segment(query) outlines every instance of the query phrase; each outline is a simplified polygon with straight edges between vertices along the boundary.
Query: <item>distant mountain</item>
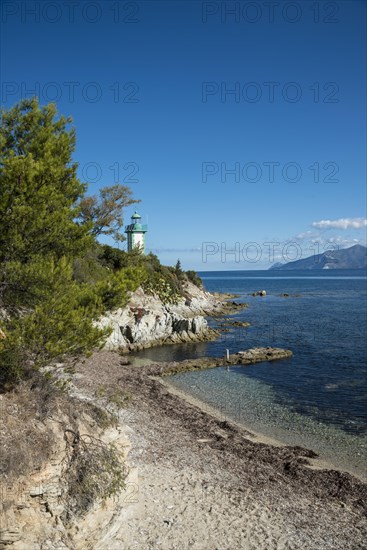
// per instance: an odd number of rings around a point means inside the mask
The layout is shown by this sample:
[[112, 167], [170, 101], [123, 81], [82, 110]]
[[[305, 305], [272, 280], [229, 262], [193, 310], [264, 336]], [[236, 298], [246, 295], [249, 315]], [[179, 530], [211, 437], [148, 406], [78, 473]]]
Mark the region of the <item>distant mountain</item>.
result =
[[358, 244], [346, 249], [334, 250], [329, 250], [321, 254], [311, 256], [307, 258], [283, 264], [277, 263], [269, 268], [271, 270], [292, 270], [337, 269], [367, 269], [367, 248]]

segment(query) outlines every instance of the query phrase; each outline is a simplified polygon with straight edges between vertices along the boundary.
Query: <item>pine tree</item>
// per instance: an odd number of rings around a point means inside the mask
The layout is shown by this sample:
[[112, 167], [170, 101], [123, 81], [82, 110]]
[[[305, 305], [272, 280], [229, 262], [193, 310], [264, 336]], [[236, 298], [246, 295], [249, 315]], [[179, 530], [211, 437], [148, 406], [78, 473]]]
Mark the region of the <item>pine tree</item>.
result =
[[178, 259], [175, 266], [175, 271], [177, 276], [179, 276], [183, 273], [181, 263], [179, 259]]
[[77, 164], [71, 160], [75, 147], [75, 130], [68, 128], [72, 120], [63, 116], [57, 117], [56, 106], [51, 104], [41, 108], [35, 98], [25, 100], [8, 111], [1, 111], [0, 142], [0, 262], [16, 261], [27, 262], [34, 254], [51, 253], [58, 257], [66, 255], [78, 255], [91, 244], [90, 226], [80, 224], [75, 221], [78, 212], [77, 203], [84, 195], [85, 187], [76, 176]]
[[[95, 215], [82, 219], [80, 213], [86, 188], [77, 177], [77, 164], [71, 159], [75, 148], [75, 131], [69, 128], [71, 120], [62, 116], [58, 117], [54, 104], [40, 107], [36, 99], [29, 99], [1, 114], [0, 139], [0, 386], [5, 387], [25, 376], [31, 376], [35, 369], [87, 353], [103, 343], [107, 332], [96, 327], [94, 321], [108, 308], [114, 308], [125, 304], [128, 290], [135, 290], [145, 277], [144, 268], [137, 266], [113, 272], [98, 261], [96, 236], [116, 232], [122, 222], [121, 210], [125, 202], [131, 200], [131, 190], [117, 186], [101, 190], [102, 203], [96, 203]], [[76, 277], [74, 270], [77, 262], [84, 267], [90, 262], [88, 277]]]

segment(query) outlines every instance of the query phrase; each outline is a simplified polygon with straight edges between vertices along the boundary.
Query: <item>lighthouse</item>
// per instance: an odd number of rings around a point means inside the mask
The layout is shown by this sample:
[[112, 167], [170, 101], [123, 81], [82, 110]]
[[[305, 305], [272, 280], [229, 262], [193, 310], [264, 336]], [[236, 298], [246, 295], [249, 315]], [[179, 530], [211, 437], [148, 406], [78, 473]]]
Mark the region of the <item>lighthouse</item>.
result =
[[145, 234], [148, 229], [147, 225], [141, 225], [141, 216], [135, 211], [131, 218], [131, 223], [125, 227], [125, 232], [127, 235], [127, 248], [129, 252], [138, 247], [142, 253], [145, 253]]

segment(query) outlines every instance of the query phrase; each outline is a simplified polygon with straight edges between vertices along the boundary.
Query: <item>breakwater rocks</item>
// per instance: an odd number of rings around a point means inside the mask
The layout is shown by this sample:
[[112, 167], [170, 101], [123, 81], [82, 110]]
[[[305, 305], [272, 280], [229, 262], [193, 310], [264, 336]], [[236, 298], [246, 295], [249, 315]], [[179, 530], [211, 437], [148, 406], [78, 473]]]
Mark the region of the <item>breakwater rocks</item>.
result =
[[172, 362], [153, 364], [146, 368], [145, 373], [152, 376], [166, 376], [188, 371], [200, 370], [231, 365], [247, 365], [262, 362], [272, 361], [291, 358], [293, 355], [292, 351], [280, 348], [266, 347], [253, 348], [223, 357], [204, 357], [186, 360], [179, 362]]
[[164, 304], [157, 296], [145, 294], [141, 288], [131, 295], [128, 305], [106, 315], [99, 320], [100, 327], [110, 327], [112, 331], [105, 345], [105, 350], [120, 350], [124, 352], [135, 351], [158, 345], [191, 342], [209, 341], [217, 338], [219, 334], [216, 330], [210, 329], [204, 316], [229, 314], [247, 306], [227, 301], [228, 296], [213, 295], [200, 289], [190, 282], [185, 289], [186, 297], [182, 297], [177, 304]]

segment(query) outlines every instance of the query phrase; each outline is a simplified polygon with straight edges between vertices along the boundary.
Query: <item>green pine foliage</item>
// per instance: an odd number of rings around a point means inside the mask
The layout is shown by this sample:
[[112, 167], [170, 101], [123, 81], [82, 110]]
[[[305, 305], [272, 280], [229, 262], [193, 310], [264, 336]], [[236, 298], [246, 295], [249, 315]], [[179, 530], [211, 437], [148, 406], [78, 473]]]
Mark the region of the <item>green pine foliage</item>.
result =
[[77, 255], [83, 253], [92, 243], [88, 225], [78, 224], [75, 220], [78, 213], [78, 202], [84, 195], [85, 187], [76, 176], [77, 164], [71, 161], [76, 139], [74, 129], [68, 129], [71, 120], [62, 116], [56, 119], [56, 107], [52, 104], [40, 108], [36, 99], [27, 99], [8, 111], [1, 113], [0, 140], [0, 222], [1, 226], [0, 239], [0, 263], [17, 260], [23, 263], [27, 261], [34, 255], [53, 253], [57, 257], [68, 255]]
[[[94, 220], [80, 220], [80, 211], [86, 187], [76, 176], [77, 164], [71, 159], [75, 149], [75, 132], [70, 126], [71, 120], [58, 115], [53, 104], [41, 107], [36, 99], [29, 99], [1, 114], [0, 139], [0, 386], [7, 388], [41, 367], [62, 361], [72, 360], [102, 345], [109, 331], [98, 329], [95, 322], [103, 312], [126, 304], [128, 291], [135, 290], [146, 276], [142, 266], [113, 270], [99, 260], [100, 246], [96, 241]], [[113, 197], [107, 187], [108, 205], [113, 206], [116, 218], [104, 219], [104, 230], [108, 232], [108, 223], [121, 225], [123, 201], [117, 185], [113, 189], [119, 201], [117, 205], [112, 205]], [[124, 188], [123, 193], [127, 200], [132, 200], [128, 189]]]
[[92, 321], [103, 311], [103, 297], [91, 285], [79, 284], [74, 280], [71, 262], [64, 257], [59, 260], [41, 257], [24, 266], [18, 262], [12, 263], [6, 273], [6, 290], [2, 296], [3, 311], [7, 311], [7, 319], [2, 323], [6, 337], [0, 341], [0, 361], [2, 382], [14, 382], [32, 374], [32, 369], [37, 369], [56, 361], [75, 358], [102, 344], [107, 332], [96, 328]]
[[146, 279], [146, 273], [143, 267], [128, 267], [111, 273], [103, 279], [96, 283], [96, 291], [101, 298], [105, 310], [113, 310], [126, 305], [128, 298], [128, 292], [134, 292]]
[[175, 267], [162, 266], [154, 254], [143, 255], [139, 249], [128, 252], [97, 242], [97, 237], [104, 234], [122, 241], [123, 208], [135, 202], [130, 189], [118, 184], [100, 189], [99, 196], [86, 197], [86, 186], [77, 178], [77, 163], [73, 161], [76, 143], [75, 130], [70, 127], [71, 119], [58, 115], [55, 105], [40, 106], [36, 98], [24, 100], [8, 111], [1, 111], [0, 138], [0, 388], [6, 389], [45, 366], [72, 360], [101, 346], [108, 335], [108, 331], [97, 328], [95, 321], [105, 312], [126, 305], [129, 293], [141, 286], [148, 292], [159, 296], [164, 303], [176, 303], [184, 293], [184, 283], [188, 280], [201, 284], [195, 273], [183, 271], [179, 259]]

